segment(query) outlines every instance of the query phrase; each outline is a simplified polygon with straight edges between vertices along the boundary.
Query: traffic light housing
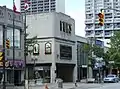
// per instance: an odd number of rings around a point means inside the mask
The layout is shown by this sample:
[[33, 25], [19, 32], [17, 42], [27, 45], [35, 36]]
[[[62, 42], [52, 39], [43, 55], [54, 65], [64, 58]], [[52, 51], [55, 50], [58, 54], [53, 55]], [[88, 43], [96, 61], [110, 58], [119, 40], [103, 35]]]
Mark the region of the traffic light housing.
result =
[[4, 52], [0, 52], [0, 61], [3, 61], [4, 56]]
[[101, 13], [98, 14], [99, 20], [99, 25], [102, 26], [104, 25], [104, 14], [102, 10]]
[[10, 42], [7, 38], [6, 40], [6, 48], [9, 49], [10, 47]]

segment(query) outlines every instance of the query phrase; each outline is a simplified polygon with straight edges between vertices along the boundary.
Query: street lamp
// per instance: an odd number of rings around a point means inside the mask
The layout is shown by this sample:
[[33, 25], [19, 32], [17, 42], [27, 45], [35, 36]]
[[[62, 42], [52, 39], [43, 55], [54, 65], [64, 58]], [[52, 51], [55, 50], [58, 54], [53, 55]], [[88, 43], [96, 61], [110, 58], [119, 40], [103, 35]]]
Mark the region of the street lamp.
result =
[[99, 72], [99, 76], [100, 82], [99, 80], [100, 84], [102, 82], [102, 78], [101, 69], [103, 66], [104, 65], [105, 65], [103, 61], [103, 58], [96, 58], [97, 63], [96, 67], [97, 66]]
[[109, 61], [109, 65], [110, 69], [109, 74], [112, 74], [112, 65], [116, 62], [112, 61]]
[[36, 61], [39, 59], [35, 58], [33, 58], [30, 60], [34, 62], [33, 65], [34, 63], [33, 68], [33, 73], [34, 71], [33, 75], [34, 79], [34, 84], [35, 82], [36, 76], [35, 71]]

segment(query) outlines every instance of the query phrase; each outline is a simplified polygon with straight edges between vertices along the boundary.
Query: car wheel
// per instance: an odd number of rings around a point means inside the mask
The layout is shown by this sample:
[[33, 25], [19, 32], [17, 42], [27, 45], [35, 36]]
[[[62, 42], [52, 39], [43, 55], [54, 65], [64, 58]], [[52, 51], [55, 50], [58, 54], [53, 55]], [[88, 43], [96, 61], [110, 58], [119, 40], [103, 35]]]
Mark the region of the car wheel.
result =
[[116, 83], [116, 80], [113, 80], [113, 83]]

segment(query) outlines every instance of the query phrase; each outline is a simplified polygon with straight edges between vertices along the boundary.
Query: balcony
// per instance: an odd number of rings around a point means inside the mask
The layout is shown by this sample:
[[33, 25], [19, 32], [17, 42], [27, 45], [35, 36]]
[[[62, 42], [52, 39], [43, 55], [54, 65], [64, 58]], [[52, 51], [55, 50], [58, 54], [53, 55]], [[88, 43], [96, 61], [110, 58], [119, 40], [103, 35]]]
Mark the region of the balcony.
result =
[[112, 33], [108, 34], [105, 34], [105, 38], [110, 38], [112, 35]]
[[100, 28], [95, 28], [95, 30], [103, 30], [103, 28], [99, 27]]
[[87, 19], [86, 21], [85, 19], [85, 24], [95, 23], [94, 22], [94, 20], [92, 19]]
[[116, 30], [120, 30], [120, 26], [117, 26], [112, 29]]
[[105, 30], [113, 30], [113, 26], [108, 26], [110, 27], [106, 27]]
[[88, 28], [87, 26], [85, 29], [86, 31], [93, 30], [94, 30], [94, 27]]
[[92, 34], [85, 34], [86, 37], [94, 37], [94, 33], [90, 33]]
[[120, 23], [120, 18], [115, 18], [114, 21], [116, 23]]
[[103, 33], [99, 34], [95, 34], [95, 38], [96, 37], [100, 38], [103, 37]]
[[111, 18], [107, 19], [105, 19], [105, 23], [113, 23], [113, 19]]

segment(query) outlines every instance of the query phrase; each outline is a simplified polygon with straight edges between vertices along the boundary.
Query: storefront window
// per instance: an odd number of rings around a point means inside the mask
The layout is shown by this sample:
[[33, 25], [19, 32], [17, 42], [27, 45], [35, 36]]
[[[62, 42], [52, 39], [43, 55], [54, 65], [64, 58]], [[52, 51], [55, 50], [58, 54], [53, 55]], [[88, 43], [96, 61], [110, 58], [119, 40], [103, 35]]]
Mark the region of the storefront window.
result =
[[[20, 48], [20, 30], [19, 29], [15, 29], [15, 35], [14, 33], [15, 42], [15, 46], [16, 48]], [[10, 47], [14, 46], [13, 45], [13, 28], [8, 28], [7, 31], [7, 39], [11, 40], [10, 41]]]

